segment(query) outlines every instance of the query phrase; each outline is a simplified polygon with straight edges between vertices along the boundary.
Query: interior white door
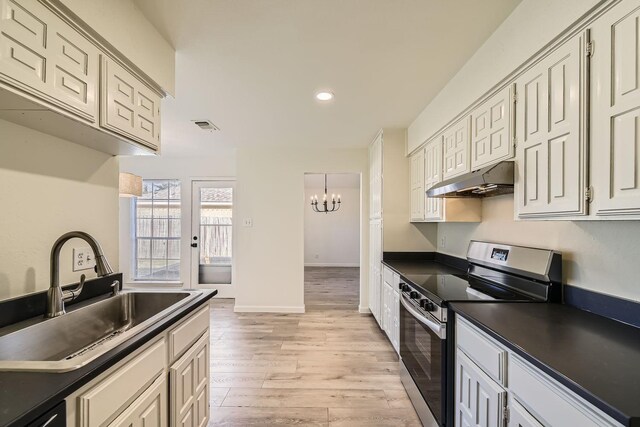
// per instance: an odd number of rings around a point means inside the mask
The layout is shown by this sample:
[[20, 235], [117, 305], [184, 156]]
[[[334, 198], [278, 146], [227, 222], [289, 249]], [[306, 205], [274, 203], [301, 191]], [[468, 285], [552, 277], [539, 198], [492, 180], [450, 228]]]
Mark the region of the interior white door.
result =
[[521, 218], [534, 217], [562, 217], [587, 214], [587, 202], [585, 198], [587, 150], [586, 136], [584, 131], [586, 79], [584, 74], [586, 57], [585, 50], [587, 34], [579, 34], [552, 53], [520, 77], [516, 84], [518, 95], [516, 128], [517, 136], [517, 170], [515, 187], [517, 215]]
[[218, 289], [218, 296], [225, 298], [231, 298], [235, 296], [232, 284], [233, 280], [233, 230], [234, 226], [233, 217], [234, 196], [235, 182], [231, 180], [192, 181], [192, 219], [191, 223], [192, 233], [190, 238], [191, 252], [191, 288], [205, 288], [212, 287]]
[[592, 30], [592, 37], [596, 46], [592, 60], [592, 81], [596, 83], [592, 100], [592, 119], [591, 123], [593, 135], [591, 171], [594, 190], [593, 199], [593, 206], [597, 215], [606, 216], [640, 217], [640, 127], [638, 123], [640, 119], [640, 0], [624, 0], [598, 19]]

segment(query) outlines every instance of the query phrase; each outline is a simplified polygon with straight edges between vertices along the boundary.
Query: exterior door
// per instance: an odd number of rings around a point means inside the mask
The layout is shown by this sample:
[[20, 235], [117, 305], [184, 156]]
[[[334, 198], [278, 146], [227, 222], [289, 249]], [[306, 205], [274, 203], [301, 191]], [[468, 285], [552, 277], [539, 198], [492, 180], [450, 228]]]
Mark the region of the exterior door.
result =
[[200, 288], [215, 287], [219, 292], [219, 296], [225, 298], [234, 297], [232, 285], [233, 257], [233, 219], [234, 181], [228, 180], [218, 181], [193, 181], [192, 186], [192, 233], [190, 237], [191, 241], [191, 278], [192, 288]]

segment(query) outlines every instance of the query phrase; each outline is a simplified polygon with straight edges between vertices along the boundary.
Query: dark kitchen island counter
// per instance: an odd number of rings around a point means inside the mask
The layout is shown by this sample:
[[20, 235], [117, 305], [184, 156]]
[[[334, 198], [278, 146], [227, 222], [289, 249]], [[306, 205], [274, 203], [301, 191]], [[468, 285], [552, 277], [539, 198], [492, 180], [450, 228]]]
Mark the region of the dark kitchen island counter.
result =
[[536, 303], [453, 303], [449, 306], [456, 314], [462, 316], [571, 390], [625, 426], [640, 426], [640, 329], [565, 305]]

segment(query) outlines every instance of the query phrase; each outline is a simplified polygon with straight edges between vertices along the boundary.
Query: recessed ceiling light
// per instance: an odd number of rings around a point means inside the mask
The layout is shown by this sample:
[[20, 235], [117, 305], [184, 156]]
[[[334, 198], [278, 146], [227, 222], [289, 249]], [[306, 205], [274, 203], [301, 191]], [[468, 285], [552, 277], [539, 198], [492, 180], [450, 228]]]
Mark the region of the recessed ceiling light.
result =
[[329, 101], [333, 99], [334, 98], [334, 94], [332, 92], [326, 91], [321, 91], [315, 94], [316, 98], [316, 99], [320, 101]]

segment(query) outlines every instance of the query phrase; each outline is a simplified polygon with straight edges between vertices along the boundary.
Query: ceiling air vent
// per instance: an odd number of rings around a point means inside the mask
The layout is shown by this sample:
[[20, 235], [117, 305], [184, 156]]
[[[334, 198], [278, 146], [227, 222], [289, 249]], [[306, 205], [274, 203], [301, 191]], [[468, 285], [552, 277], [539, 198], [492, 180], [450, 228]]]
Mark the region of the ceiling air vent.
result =
[[215, 131], [219, 131], [220, 129], [214, 124], [209, 120], [192, 120], [195, 124], [203, 130], [207, 130], [212, 132]]

